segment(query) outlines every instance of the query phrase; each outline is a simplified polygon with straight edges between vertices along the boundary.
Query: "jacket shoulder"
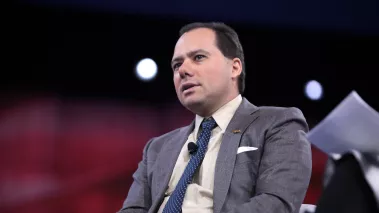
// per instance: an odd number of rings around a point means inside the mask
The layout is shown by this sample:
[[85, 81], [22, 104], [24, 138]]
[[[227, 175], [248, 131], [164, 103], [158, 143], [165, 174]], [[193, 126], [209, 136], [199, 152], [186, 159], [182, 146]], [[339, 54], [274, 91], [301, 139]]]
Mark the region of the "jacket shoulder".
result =
[[295, 107], [287, 107], [269, 106], [259, 106], [260, 116], [270, 117], [277, 118], [283, 117], [288, 118], [292, 117], [297, 118], [305, 119], [303, 113], [299, 108]]
[[184, 131], [184, 132], [188, 130], [189, 126], [185, 126], [187, 127], [181, 127], [173, 130], [162, 135], [155, 137], [150, 140], [146, 146], [147, 146], [149, 150], [153, 150], [158, 151], [163, 147], [164, 143], [168, 141], [173, 137], [174, 137]]

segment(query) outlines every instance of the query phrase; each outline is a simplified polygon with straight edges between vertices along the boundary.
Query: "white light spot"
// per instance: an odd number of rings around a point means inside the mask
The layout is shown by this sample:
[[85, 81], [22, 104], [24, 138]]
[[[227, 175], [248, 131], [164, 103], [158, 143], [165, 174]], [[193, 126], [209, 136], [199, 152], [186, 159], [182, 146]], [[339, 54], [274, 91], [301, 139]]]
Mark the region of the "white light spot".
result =
[[312, 100], [317, 100], [321, 99], [322, 95], [323, 95], [323, 91], [322, 87], [320, 83], [314, 80], [312, 80], [308, 82], [305, 87], [305, 93], [308, 98]]
[[140, 60], [136, 66], [136, 74], [139, 79], [143, 81], [149, 81], [155, 78], [157, 74], [157, 65], [153, 60], [149, 58], [145, 58], [145, 59]]

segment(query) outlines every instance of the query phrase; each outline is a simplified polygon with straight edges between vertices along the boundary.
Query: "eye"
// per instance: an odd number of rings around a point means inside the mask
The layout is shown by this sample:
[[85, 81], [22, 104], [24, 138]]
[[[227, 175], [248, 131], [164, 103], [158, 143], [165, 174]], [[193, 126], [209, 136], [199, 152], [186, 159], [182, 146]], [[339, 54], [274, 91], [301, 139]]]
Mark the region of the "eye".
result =
[[207, 56], [201, 55], [197, 55], [194, 57], [195, 61], [198, 61], [206, 57]]
[[181, 63], [175, 63], [172, 67], [172, 68], [174, 71], [178, 69], [181, 65]]

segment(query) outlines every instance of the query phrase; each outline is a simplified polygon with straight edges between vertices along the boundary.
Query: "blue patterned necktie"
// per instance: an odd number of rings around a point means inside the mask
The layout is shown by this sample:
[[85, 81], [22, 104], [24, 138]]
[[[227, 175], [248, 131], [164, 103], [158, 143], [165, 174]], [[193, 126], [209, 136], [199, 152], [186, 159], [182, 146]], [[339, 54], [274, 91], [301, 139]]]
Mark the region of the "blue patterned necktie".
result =
[[191, 156], [190, 160], [183, 173], [175, 189], [171, 195], [162, 213], [182, 213], [182, 205], [185, 195], [188, 184], [191, 183], [193, 176], [197, 169], [201, 164], [204, 158], [208, 145], [211, 134], [212, 129], [216, 126], [216, 123], [212, 117], [203, 121], [201, 125], [202, 131], [197, 141], [198, 149], [195, 155]]

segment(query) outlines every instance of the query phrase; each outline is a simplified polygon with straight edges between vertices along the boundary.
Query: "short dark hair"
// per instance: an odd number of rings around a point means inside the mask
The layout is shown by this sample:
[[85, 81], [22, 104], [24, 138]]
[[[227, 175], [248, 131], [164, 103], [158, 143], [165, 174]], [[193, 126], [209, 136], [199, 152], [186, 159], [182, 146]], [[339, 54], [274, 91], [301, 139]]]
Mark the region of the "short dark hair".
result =
[[192, 23], [186, 25], [181, 28], [179, 32], [179, 36], [181, 36], [185, 33], [198, 28], [206, 28], [210, 29], [214, 31], [216, 36], [216, 45], [225, 57], [230, 58], [228, 59], [238, 58], [242, 61], [242, 71], [238, 79], [238, 88], [241, 95], [245, 89], [245, 75], [246, 77], [245, 69], [244, 54], [242, 46], [239, 40], [238, 35], [234, 29], [223, 23], [219, 22], [196, 22]]

